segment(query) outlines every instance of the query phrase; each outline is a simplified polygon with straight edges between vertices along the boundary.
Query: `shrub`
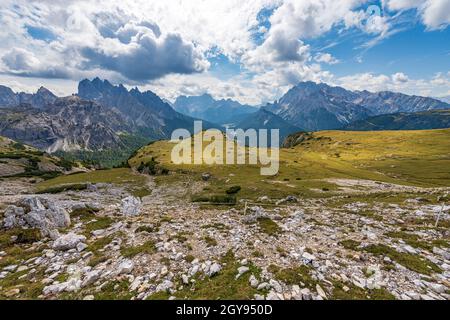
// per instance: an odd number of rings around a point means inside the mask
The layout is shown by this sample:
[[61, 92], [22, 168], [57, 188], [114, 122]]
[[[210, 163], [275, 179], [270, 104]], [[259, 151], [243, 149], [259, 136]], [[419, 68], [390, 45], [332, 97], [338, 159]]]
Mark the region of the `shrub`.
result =
[[232, 194], [236, 194], [241, 190], [241, 186], [233, 186], [229, 188], [226, 191], [226, 193], [230, 195]]
[[235, 196], [229, 195], [217, 195], [207, 196], [201, 195], [203, 196], [196, 196], [192, 197], [191, 201], [194, 202], [204, 202], [214, 204], [223, 204], [232, 205], [236, 204], [237, 201]]

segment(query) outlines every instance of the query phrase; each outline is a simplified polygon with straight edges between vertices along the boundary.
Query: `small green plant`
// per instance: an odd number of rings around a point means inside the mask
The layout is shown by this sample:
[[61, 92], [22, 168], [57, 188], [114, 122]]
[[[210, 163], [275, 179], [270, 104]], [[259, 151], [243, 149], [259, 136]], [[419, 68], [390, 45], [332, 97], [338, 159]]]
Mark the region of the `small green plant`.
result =
[[[332, 286], [334, 286], [331, 299], [336, 300], [395, 300], [395, 298], [390, 292], [383, 288], [378, 289], [366, 290], [349, 283], [343, 284], [339, 282], [334, 281]], [[346, 290], [344, 290], [344, 286], [348, 286]]]
[[310, 273], [310, 269], [307, 266], [303, 265], [296, 267], [284, 269], [280, 269], [278, 266], [271, 265], [268, 270], [273, 273], [276, 279], [281, 281], [288, 285], [299, 285], [303, 284], [305, 286], [309, 288], [314, 288], [317, 283], [312, 277]]
[[129, 258], [136, 256], [136, 255], [141, 253], [146, 254], [152, 254], [156, 252], [156, 250], [155, 243], [152, 241], [148, 241], [143, 244], [138, 246], [132, 247], [124, 247], [121, 249], [121, 253], [124, 257]]
[[214, 195], [210, 196], [193, 196], [191, 199], [192, 202], [202, 202], [214, 204], [221, 204], [232, 205], [236, 204], [237, 201], [235, 196], [233, 195]]
[[282, 231], [278, 224], [271, 219], [267, 217], [262, 217], [257, 219], [257, 221], [258, 225], [262, 232], [263, 232], [271, 236], [275, 236], [279, 235]]
[[84, 233], [87, 237], [88, 236], [90, 235], [92, 231], [103, 229], [107, 229], [114, 221], [112, 218], [108, 217], [96, 217], [94, 221], [85, 224], [85, 229]]
[[150, 225], [145, 225], [141, 226], [140, 225], [137, 229], [136, 227], [135, 233], [140, 233], [144, 232], [149, 233], [157, 232], [159, 231], [159, 227]]
[[352, 250], [358, 250], [358, 248], [360, 244], [360, 242], [351, 239], [345, 240], [344, 240], [338, 243], [342, 246], [347, 249]]
[[218, 246], [217, 245], [217, 241], [213, 238], [209, 236], [205, 236], [204, 239], [208, 247]]
[[374, 245], [370, 245], [364, 248], [364, 250], [377, 256], [386, 256], [407, 268], [413, 271], [423, 274], [430, 275], [434, 272], [437, 273], [441, 273], [442, 271], [438, 266], [430, 261], [426, 261], [418, 255], [407, 253], [401, 253], [390, 247], [382, 244], [378, 244]]
[[83, 220], [85, 219], [92, 218], [94, 217], [97, 212], [99, 212], [100, 211], [96, 208], [86, 207], [82, 208], [78, 208], [73, 210], [70, 214], [71, 217], [74, 218], [79, 218]]
[[229, 188], [226, 191], [227, 194], [229, 195], [233, 194], [237, 194], [241, 189], [241, 186], [233, 186]]

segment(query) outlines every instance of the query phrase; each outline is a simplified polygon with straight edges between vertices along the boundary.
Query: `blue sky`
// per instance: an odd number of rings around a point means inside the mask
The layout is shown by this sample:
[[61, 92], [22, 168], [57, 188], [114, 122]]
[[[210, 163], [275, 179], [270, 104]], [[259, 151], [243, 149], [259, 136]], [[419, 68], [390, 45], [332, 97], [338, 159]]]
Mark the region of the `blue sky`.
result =
[[33, 91], [43, 85], [61, 95], [75, 93], [78, 80], [99, 76], [113, 82], [152, 90], [166, 99], [173, 100], [179, 95], [197, 95], [208, 93], [217, 98], [229, 98], [252, 104], [267, 103], [278, 98], [291, 87], [301, 81], [323, 82], [356, 90], [389, 90], [431, 96], [450, 96], [450, 0], [385, 0], [379, 1], [357, 0], [251, 0], [243, 2], [238, 0], [144, 1], [46, 1], [4, 0], [0, 5], [0, 84], [11, 86], [15, 91]]

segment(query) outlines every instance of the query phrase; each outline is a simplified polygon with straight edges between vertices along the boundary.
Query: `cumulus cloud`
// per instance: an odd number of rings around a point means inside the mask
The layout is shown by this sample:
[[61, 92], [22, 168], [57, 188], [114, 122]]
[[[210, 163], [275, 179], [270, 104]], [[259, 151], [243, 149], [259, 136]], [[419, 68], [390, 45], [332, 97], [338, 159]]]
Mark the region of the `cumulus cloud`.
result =
[[428, 79], [412, 79], [403, 73], [398, 73], [391, 75], [367, 73], [358, 74], [337, 78], [332, 81], [335, 85], [339, 85], [351, 90], [387, 91], [386, 90], [405, 93], [411, 95], [432, 96], [444, 96], [448, 90], [450, 83], [450, 74], [438, 73]]
[[397, 84], [404, 83], [408, 82], [409, 80], [408, 76], [403, 73], [397, 73], [393, 75], [392, 74], [392, 78], [393, 82]]
[[[0, 7], [0, 74], [43, 79], [63, 78], [77, 80], [81, 78], [98, 76], [126, 84], [147, 86], [163, 96], [170, 98], [178, 94], [211, 92], [220, 97], [232, 97], [244, 102], [271, 101], [299, 81], [308, 80], [331, 82], [336, 80], [325, 68], [339, 62], [325, 47], [319, 48], [311, 41], [330, 32], [336, 33], [338, 43], [341, 36], [358, 34], [362, 44], [356, 50], [366, 50], [391, 35], [395, 26], [390, 16], [402, 10], [416, 9], [428, 29], [439, 29], [448, 25], [448, 0], [382, 0], [383, 8], [389, 9], [382, 15], [374, 15], [366, 10], [373, 0], [247, 0], [208, 0], [170, 1], [144, 0], [54, 1], [2, 0]], [[361, 74], [344, 80], [356, 86], [358, 81], [368, 80], [366, 87], [381, 87], [384, 81], [401, 89], [419, 82], [399, 73], [387, 76]], [[222, 55], [238, 69], [235, 76], [222, 77], [209, 71], [211, 59]], [[39, 33], [44, 31], [50, 37]], [[443, 80], [437, 77], [435, 83]]]
[[88, 68], [99, 67], [118, 72], [122, 75], [131, 80], [138, 81], [142, 81], [155, 79], [171, 73], [188, 74], [205, 71], [209, 67], [209, 63], [201, 52], [191, 43], [184, 41], [180, 35], [176, 34], [171, 34], [161, 35], [158, 26], [153, 23], [140, 23], [135, 25], [128, 24], [118, 29], [116, 33], [109, 38], [100, 38], [94, 46], [88, 46], [80, 48], [80, 53], [86, 60], [82, 65], [83, 68]]
[[[45, 1], [36, 4], [34, 9], [22, 2], [22, 6], [12, 4], [1, 8], [4, 14], [0, 15], [0, 20], [8, 32], [0, 32], [0, 48], [2, 43], [13, 48], [0, 56], [0, 71], [25, 77], [78, 78], [100, 71], [100, 75], [115, 73], [115, 78], [137, 82], [143, 82], [155, 79], [171, 73], [189, 74], [206, 71], [210, 65], [203, 52], [193, 41], [185, 40], [179, 33], [162, 30], [154, 21], [138, 19], [135, 14], [124, 12], [119, 6], [107, 7], [87, 2], [78, 2], [64, 6], [56, 4], [52, 8]], [[43, 41], [37, 36], [29, 33], [27, 26], [31, 23], [36, 26], [36, 30], [43, 26], [58, 37], [52, 40]]]
[[3, 65], [3, 69], [8, 70], [8, 73], [20, 76], [49, 78], [66, 78], [70, 75], [66, 70], [58, 65], [53, 65], [50, 63], [41, 62], [33, 53], [25, 49], [17, 48], [13, 48], [5, 53], [1, 58]]
[[327, 53], [318, 53], [314, 58], [316, 62], [333, 65], [339, 63], [339, 60], [332, 56], [331, 54]]

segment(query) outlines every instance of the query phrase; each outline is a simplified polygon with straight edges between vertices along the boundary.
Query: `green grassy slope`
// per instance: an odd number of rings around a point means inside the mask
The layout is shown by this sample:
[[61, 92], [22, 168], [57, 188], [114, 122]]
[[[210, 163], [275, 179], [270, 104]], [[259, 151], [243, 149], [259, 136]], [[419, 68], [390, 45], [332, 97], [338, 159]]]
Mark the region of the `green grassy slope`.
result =
[[271, 177], [261, 176], [259, 165], [176, 165], [169, 161], [173, 144], [166, 141], [157, 142], [143, 148], [129, 161], [130, 165], [136, 167], [142, 162], [147, 162], [153, 157], [162, 165], [173, 171], [186, 171], [197, 177], [204, 172], [210, 172], [215, 178], [212, 183], [218, 192], [230, 185], [242, 185], [244, 194], [256, 196], [257, 195], [309, 194], [312, 189], [333, 189], [337, 186], [326, 182], [322, 179], [336, 178], [365, 179], [407, 185], [429, 187], [450, 186], [450, 130], [365, 132], [324, 131], [313, 134], [313, 138], [293, 148], [280, 150], [280, 170], [278, 175]]
[[[280, 170], [276, 176], [260, 176], [260, 165], [176, 165], [171, 162], [171, 154], [174, 144], [167, 141], [159, 141], [140, 149], [128, 162], [135, 170], [143, 163], [151, 162], [153, 157], [160, 165], [170, 170], [170, 175], [160, 175], [155, 178], [157, 183], [169, 186], [174, 183], [202, 181], [201, 174], [207, 172], [213, 176], [203, 191], [196, 195], [224, 194], [229, 187], [237, 185], [241, 186], [240, 197], [256, 198], [265, 195], [275, 198], [281, 198], [287, 195], [321, 197], [334, 193], [338, 186], [326, 180], [332, 178], [355, 179], [364, 179], [420, 187], [450, 187], [450, 130], [358, 132], [326, 131], [314, 133], [311, 138], [292, 148], [280, 149]], [[109, 182], [121, 184], [130, 184], [137, 188], [146, 182], [136, 175], [130, 175], [130, 169], [114, 169], [61, 177], [41, 183], [39, 187], [43, 188], [66, 183], [97, 182]]]

